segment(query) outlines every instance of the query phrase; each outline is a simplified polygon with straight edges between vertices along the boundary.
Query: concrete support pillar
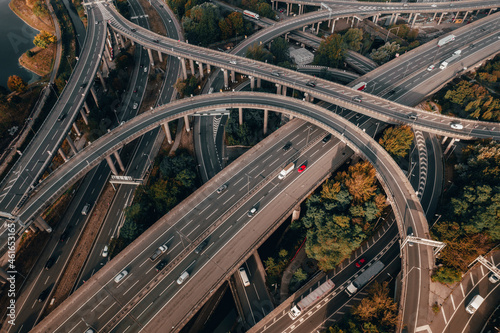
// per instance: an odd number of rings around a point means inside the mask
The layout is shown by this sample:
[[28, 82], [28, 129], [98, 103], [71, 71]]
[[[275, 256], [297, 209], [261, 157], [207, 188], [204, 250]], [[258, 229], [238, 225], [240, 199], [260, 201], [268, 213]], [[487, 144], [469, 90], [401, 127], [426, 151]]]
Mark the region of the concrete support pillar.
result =
[[304, 101], [308, 102], [309, 100], [309, 94], [308, 93], [304, 93]]
[[112, 60], [111, 54], [108, 48], [109, 48], [108, 44], [105, 44], [104, 51], [105, 55], [108, 59]]
[[264, 121], [263, 134], [265, 135], [267, 134], [268, 120], [268, 111], [266, 108], [264, 111]]
[[211, 65], [208, 64], [206, 65], [207, 69], [207, 73], [210, 74], [211, 72]]
[[281, 93], [281, 85], [280, 84], [276, 84], [277, 90], [276, 94], [280, 95]]
[[287, 95], [287, 86], [283, 85], [282, 88], [282, 95], [285, 96]]
[[411, 24], [411, 28], [413, 28], [418, 15], [420, 14], [416, 13], [415, 14], [413, 20]]
[[85, 100], [83, 104], [86, 112], [86, 114], [90, 114], [90, 109], [86, 101]]
[[35, 225], [41, 230], [44, 230], [51, 234], [52, 230], [52, 229], [41, 216], [38, 216], [34, 221]]
[[195, 71], [194, 63], [193, 59], [189, 59], [191, 74], [192, 75], [194, 76], [196, 74]]
[[286, 4], [287, 8], [287, 16], [291, 15], [290, 14], [290, 3], [287, 2]]
[[437, 13], [438, 12], [434, 13], [432, 20], [433, 22], [435, 20]]
[[490, 15], [493, 9], [494, 8], [490, 8], [490, 9], [487, 15], [488, 17]]
[[116, 168], [111, 158], [111, 156], [106, 156], [105, 158], [111, 170], [114, 175], [118, 175], [117, 169]]
[[443, 145], [446, 141], [446, 140], [449, 138], [445, 136], [443, 139], [441, 144]]
[[107, 87], [104, 79], [100, 70], [98, 70], [97, 73], [96, 73], [103, 87], [105, 92], [107, 91]]
[[77, 123], [73, 123], [73, 124], [72, 126], [75, 131], [76, 134], [79, 138], [81, 135], [81, 133], [78, 128], [76, 124]]
[[67, 162], [68, 158], [67, 157], [61, 148], [59, 148], [58, 151], [59, 155], [63, 158], [64, 162]]
[[74, 143], [70, 136], [68, 135], [66, 138], [67, 141], [73, 153], [76, 155], [78, 152], [75, 145], [74, 144]]
[[331, 34], [332, 33], [333, 33], [335, 28], [335, 24], [338, 19], [339, 18], [332, 20]]
[[171, 144], [173, 143], [171, 134], [168, 124], [168, 122], [164, 122], [162, 125], [166, 135], [168, 143]]
[[444, 16], [444, 13], [441, 13], [441, 15], [437, 24], [437, 25], [441, 24], [441, 22]]
[[227, 88], [228, 88], [228, 74], [227, 70], [223, 69], [224, 79], [224, 87]]
[[83, 110], [84, 109], [80, 109], [80, 113], [82, 117], [85, 124], [88, 125], [89, 123], [87, 115]]
[[203, 63], [199, 62], [198, 65], [199, 67], [200, 79], [203, 79], [204, 78]]
[[90, 91], [94, 99], [96, 106], [99, 107], [99, 104], [96, 92], [93, 86], [91, 86], [90, 89]]
[[233, 70], [231, 70], [231, 80], [233, 83], [236, 82], [235, 75], [235, 71]]
[[449, 144], [444, 152], [445, 156], [447, 154], [450, 149], [453, 145], [456, 139], [454, 138], [451, 139]]
[[186, 132], [190, 132], [190, 125], [188, 115], [184, 115], [184, 120]]
[[372, 22], [376, 23], [377, 21], [377, 15], [374, 15], [372, 18]]
[[318, 22], [317, 24], [316, 35], [318, 35], [320, 30], [320, 24], [323, 22]]
[[469, 13], [469, 11], [466, 11], [464, 16], [463, 21], [465, 21]]
[[157, 51], [160, 63], [161, 62], [163, 62], [163, 60], [162, 53], [159, 51]]
[[239, 110], [239, 124], [240, 126], [243, 125], [243, 108], [240, 107]]
[[396, 13], [393, 24], [397, 24], [397, 20], [398, 20], [400, 14], [398, 13]]
[[107, 62], [105, 58], [106, 57], [101, 57], [102, 62], [102, 66], [104, 70], [108, 73], [110, 72], [110, 70]]
[[115, 31], [115, 36], [117, 40], [121, 47], [121, 48], [125, 48], [125, 44], [123, 39], [121, 35], [116, 33]]
[[408, 20], [408, 24], [409, 24], [413, 16], [413, 13], [410, 13]]
[[130, 38], [131, 45], [134, 46], [135, 44], [133, 40], [131, 39]]
[[251, 90], [253, 91], [255, 87], [255, 78], [252, 76], [250, 76], [250, 82]]
[[147, 51], [149, 58], [151, 66], [154, 67], [154, 60], [153, 58], [151, 49], [147, 49]]
[[119, 155], [118, 151], [116, 151], [112, 154], [114, 155], [121, 170], [122, 172], [123, 170], [124, 173], [125, 169], [124, 165]]
[[261, 78], [257, 78], [257, 88], [261, 88]]
[[177, 58], [180, 60], [182, 67], [183, 75], [183, 79], [186, 80], [187, 78], [187, 70], [186, 65], [185, 58], [179, 58], [181, 57]]
[[389, 21], [389, 25], [391, 25], [394, 19], [395, 15], [395, 13], [393, 13], [392, 12], [391, 17]]
[[355, 17], [353, 16], [351, 24], [351, 29], [354, 25]]

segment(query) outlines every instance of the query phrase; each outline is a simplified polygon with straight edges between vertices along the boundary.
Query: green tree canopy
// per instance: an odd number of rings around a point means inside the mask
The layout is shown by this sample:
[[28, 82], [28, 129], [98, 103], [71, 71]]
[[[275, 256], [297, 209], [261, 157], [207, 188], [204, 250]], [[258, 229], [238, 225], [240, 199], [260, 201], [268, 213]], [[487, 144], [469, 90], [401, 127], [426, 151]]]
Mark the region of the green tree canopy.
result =
[[345, 59], [346, 53], [346, 48], [342, 36], [337, 34], [332, 34], [322, 41], [316, 53], [314, 61], [315, 64], [325, 66], [336, 68], [342, 67]]
[[359, 52], [363, 44], [363, 30], [361, 29], [355, 28], [351, 28], [344, 34], [343, 39], [348, 48], [354, 51]]
[[199, 5], [197, 5], [188, 10], [182, 20], [182, 25], [186, 34], [186, 38], [191, 44], [195, 44], [207, 45], [215, 42], [220, 39], [220, 32], [219, 23], [222, 17], [217, 6], [209, 2], [206, 2]]
[[33, 43], [34, 45], [44, 49], [48, 47], [51, 44], [56, 43], [57, 40], [55, 36], [48, 32], [42, 30], [39, 34], [34, 37]]
[[274, 39], [271, 45], [270, 51], [273, 55], [275, 60], [274, 63], [276, 64], [288, 61], [290, 61], [288, 44], [284, 38], [280, 37], [275, 39]]
[[249, 46], [247, 50], [246, 57], [252, 59], [264, 62], [272, 63], [273, 59], [273, 55], [266, 49], [265, 49], [263, 45], [259, 45], [256, 43], [252, 44], [254, 45]]

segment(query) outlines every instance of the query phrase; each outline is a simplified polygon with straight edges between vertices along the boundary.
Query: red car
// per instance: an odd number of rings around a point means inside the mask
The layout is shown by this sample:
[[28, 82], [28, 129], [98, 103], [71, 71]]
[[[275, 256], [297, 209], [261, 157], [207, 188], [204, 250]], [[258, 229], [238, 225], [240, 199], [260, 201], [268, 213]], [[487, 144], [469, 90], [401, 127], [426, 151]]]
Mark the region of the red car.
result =
[[365, 264], [366, 260], [365, 258], [362, 258], [354, 265], [358, 268], [360, 268]]
[[298, 173], [299, 173], [303, 172], [306, 168], [306, 165], [304, 164], [302, 165], [298, 168]]

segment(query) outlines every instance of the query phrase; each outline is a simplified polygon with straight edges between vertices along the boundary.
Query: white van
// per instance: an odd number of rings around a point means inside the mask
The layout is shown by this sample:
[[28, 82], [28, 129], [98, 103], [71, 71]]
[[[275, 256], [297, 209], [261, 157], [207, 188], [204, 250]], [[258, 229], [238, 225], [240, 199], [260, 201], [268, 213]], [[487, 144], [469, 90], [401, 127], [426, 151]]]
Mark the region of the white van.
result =
[[189, 274], [187, 271], [184, 271], [181, 275], [177, 280], [177, 284], [181, 285], [184, 281], [188, 279], [190, 275]]
[[240, 267], [239, 270], [239, 272], [243, 285], [246, 287], [250, 286], [250, 282], [247, 275], [246, 271], [244, 267]]
[[484, 300], [480, 295], [477, 295], [473, 297], [473, 298], [468, 305], [467, 304], [466, 311], [470, 314], [474, 314], [475, 311], [480, 307]]

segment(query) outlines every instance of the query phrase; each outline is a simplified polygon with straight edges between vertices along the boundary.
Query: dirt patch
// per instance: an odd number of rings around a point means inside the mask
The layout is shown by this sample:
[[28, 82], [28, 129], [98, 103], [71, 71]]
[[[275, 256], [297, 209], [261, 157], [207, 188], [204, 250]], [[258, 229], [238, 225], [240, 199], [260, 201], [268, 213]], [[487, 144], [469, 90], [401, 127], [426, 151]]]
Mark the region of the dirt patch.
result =
[[57, 45], [53, 44], [44, 49], [37, 47], [32, 48], [31, 50], [34, 54], [31, 58], [26, 55], [26, 53], [22, 54], [19, 60], [20, 65], [32, 72], [42, 77], [49, 74], [52, 70], [53, 64], [55, 57], [56, 50], [56, 46]]
[[166, 36], [167, 34], [166, 27], [165, 27], [161, 18], [155, 8], [151, 5], [149, 1], [143, 0], [139, 0], [139, 2], [148, 18], [150, 30], [161, 35]]
[[39, 17], [33, 14], [33, 9], [27, 6], [25, 0], [12, 0], [9, 5], [12, 11], [19, 17], [27, 24], [33, 28], [37, 30], [44, 30], [55, 34], [54, 24], [49, 14]]
[[110, 184], [106, 186], [98, 200], [90, 218], [87, 222], [84, 229], [72, 254], [57, 285], [55, 286], [53, 294], [55, 301], [53, 305], [49, 305], [44, 312], [43, 317], [47, 315], [66, 299], [70, 294], [82, 268], [94, 244], [96, 238], [107, 213], [114, 196], [115, 192]]

